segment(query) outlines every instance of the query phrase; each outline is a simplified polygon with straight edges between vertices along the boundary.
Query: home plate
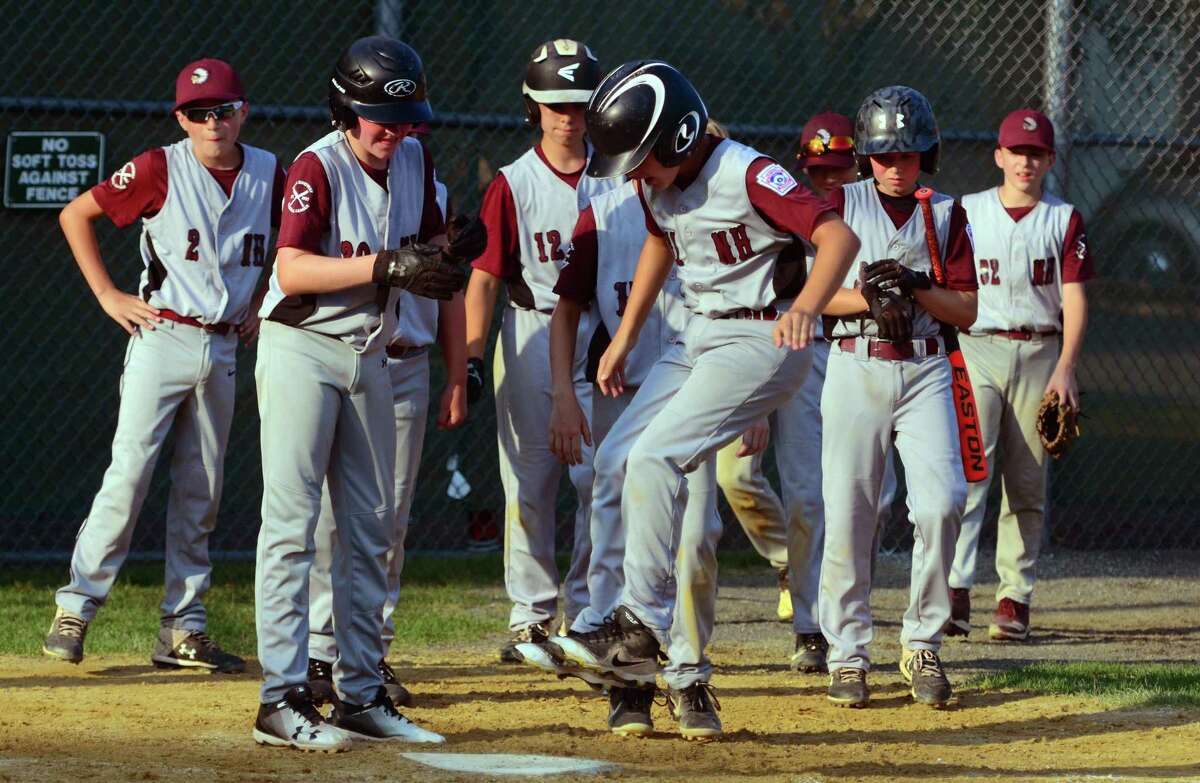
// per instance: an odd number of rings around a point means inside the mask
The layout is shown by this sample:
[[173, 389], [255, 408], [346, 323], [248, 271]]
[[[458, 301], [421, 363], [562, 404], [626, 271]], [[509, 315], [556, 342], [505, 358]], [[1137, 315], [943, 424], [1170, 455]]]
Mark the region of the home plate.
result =
[[522, 775], [526, 776], [570, 774], [592, 774], [614, 769], [617, 765], [605, 761], [577, 758], [566, 758], [526, 754], [477, 754], [455, 753], [402, 753], [404, 757], [440, 770], [496, 775]]

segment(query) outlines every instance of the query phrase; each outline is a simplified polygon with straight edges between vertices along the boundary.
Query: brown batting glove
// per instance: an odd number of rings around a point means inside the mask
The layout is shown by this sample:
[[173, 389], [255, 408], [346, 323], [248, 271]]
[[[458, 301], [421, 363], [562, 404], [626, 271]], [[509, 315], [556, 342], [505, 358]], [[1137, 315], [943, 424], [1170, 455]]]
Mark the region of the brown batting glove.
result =
[[868, 283], [863, 285], [861, 291], [869, 306], [871, 315], [878, 325], [878, 337], [893, 342], [904, 342], [912, 339], [912, 318], [907, 305], [895, 294], [882, 290], [876, 285]]
[[454, 294], [462, 289], [468, 274], [461, 265], [444, 262], [442, 249], [431, 245], [414, 244], [401, 249], [380, 251], [377, 255], [373, 270], [372, 280], [375, 284], [404, 289], [416, 295], [439, 300], [450, 300]]
[[914, 290], [930, 290], [932, 282], [928, 274], [910, 269], [894, 259], [884, 259], [866, 265], [863, 270], [864, 283], [875, 285], [884, 290], [897, 292], [906, 299], [912, 300]]
[[446, 234], [449, 245], [444, 252], [448, 260], [459, 260], [469, 262], [480, 256], [486, 248], [488, 236], [486, 226], [478, 217], [458, 215], [449, 222], [446, 227]]

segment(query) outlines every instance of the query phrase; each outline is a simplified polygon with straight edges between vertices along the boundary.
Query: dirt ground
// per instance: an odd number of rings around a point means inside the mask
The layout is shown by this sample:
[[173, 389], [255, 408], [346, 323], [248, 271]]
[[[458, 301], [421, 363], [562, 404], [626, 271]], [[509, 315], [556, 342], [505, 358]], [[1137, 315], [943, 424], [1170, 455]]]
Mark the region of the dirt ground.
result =
[[[907, 596], [904, 557], [884, 556], [874, 602], [877, 619], [871, 708], [853, 711], [834, 708], [824, 700], [825, 677], [788, 673], [789, 628], [772, 621], [774, 596], [769, 571], [722, 580], [719, 628], [711, 649], [726, 735], [718, 742], [701, 745], [681, 740], [665, 708], [655, 707], [656, 736], [641, 740], [613, 737], [604, 728], [608, 701], [583, 687], [492, 663], [499, 636], [470, 647], [396, 651], [391, 659], [419, 702], [406, 714], [449, 738], [442, 750], [460, 753], [527, 753], [600, 759], [616, 765], [592, 779], [713, 781], [743, 779], [792, 781], [1073, 780], [1200, 780], [1200, 712], [1173, 708], [1117, 707], [1099, 700], [1023, 693], [987, 693], [961, 686], [957, 705], [941, 712], [911, 704], [896, 669], [898, 621]], [[482, 781], [486, 776], [436, 771], [401, 756], [413, 746], [357, 747], [350, 753], [328, 755], [259, 748], [249, 736], [257, 701], [257, 670], [233, 677], [157, 671], [145, 659], [89, 657], [79, 668], [41, 659], [0, 657], [0, 781], [275, 781]], [[973, 675], [1039, 660], [1088, 660], [1138, 662], [1200, 662], [1200, 554], [1168, 553], [1058, 555], [1045, 560], [1034, 609], [1035, 639], [1016, 645], [984, 642], [995, 583], [975, 588], [976, 624], [971, 641], [948, 643], [942, 652], [953, 681], [960, 685]]]

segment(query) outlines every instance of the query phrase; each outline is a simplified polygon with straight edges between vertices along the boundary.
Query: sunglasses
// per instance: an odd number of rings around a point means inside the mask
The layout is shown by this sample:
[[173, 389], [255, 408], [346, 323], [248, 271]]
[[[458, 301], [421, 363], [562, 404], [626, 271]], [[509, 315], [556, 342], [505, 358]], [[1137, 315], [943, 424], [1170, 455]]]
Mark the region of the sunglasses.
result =
[[209, 107], [189, 108], [182, 110], [186, 118], [192, 123], [206, 123], [210, 118], [221, 120], [230, 118], [245, 104], [241, 100]]
[[809, 156], [820, 157], [831, 152], [842, 153], [854, 151], [854, 139], [849, 136], [831, 136], [827, 143], [819, 136], [815, 136], [802, 148]]

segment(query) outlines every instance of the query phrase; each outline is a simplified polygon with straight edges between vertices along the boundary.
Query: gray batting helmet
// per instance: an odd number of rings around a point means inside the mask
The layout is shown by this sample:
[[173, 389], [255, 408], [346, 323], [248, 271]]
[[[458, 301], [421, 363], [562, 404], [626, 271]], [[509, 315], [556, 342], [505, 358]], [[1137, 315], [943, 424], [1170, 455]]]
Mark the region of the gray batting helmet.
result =
[[[929, 101], [919, 91], [906, 86], [894, 85], [877, 90], [866, 98], [858, 112], [855, 124], [855, 151], [860, 157], [893, 152], [921, 152], [920, 170], [933, 175], [938, 171], [940, 137], [935, 117]], [[869, 163], [860, 159], [860, 166], [865, 168], [864, 175], [870, 176]]]

